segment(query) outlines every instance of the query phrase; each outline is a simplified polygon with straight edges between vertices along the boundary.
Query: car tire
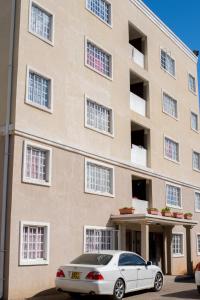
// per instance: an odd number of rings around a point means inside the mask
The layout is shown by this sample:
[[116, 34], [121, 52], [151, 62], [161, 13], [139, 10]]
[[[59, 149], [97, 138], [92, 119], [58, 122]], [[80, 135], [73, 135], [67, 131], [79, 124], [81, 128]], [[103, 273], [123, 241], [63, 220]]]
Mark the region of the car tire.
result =
[[161, 290], [163, 285], [163, 277], [161, 273], [159, 272], [158, 272], [155, 277], [153, 291], [157, 292]]
[[197, 288], [198, 293], [200, 293], [200, 285], [198, 285]]
[[121, 278], [117, 279], [117, 280], [114, 286], [113, 295], [111, 298], [113, 299], [111, 300], [119, 300], [123, 299], [125, 292], [125, 286], [124, 281]]

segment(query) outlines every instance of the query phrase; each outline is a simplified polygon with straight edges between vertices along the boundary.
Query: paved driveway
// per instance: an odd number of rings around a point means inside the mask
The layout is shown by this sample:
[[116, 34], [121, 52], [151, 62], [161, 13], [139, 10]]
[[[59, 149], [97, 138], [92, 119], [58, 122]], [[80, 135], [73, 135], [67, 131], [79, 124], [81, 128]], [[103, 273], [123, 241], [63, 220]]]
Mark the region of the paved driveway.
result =
[[[175, 277], [173, 276], [165, 276], [165, 283], [163, 288], [161, 292], [156, 293], [148, 290], [139, 292], [132, 293], [125, 296], [124, 300], [175, 300], [186, 299], [191, 300], [200, 299], [200, 293], [199, 295], [196, 289], [196, 286], [192, 280], [183, 280], [176, 282], [175, 281]], [[28, 299], [35, 300], [68, 300], [72, 299], [66, 294], [58, 294], [53, 290], [44, 295], [38, 295]], [[88, 296], [83, 296], [78, 299], [87, 300], [93, 299], [102, 300], [106, 300], [110, 298], [106, 297], [100, 297], [90, 296], [86, 295]]]

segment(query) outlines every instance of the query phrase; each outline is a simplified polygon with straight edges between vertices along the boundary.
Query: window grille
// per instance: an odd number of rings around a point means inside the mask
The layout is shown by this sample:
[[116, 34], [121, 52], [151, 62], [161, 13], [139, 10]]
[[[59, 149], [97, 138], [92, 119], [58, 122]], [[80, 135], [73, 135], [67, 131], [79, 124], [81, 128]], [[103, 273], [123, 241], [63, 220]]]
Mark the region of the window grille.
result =
[[197, 114], [193, 113], [191, 113], [191, 125], [192, 129], [198, 131], [198, 118]]
[[167, 183], [166, 188], [166, 196], [167, 200], [166, 198], [167, 205], [172, 206], [181, 207], [181, 192], [180, 188], [172, 185], [168, 185]]
[[112, 133], [112, 114], [111, 110], [90, 100], [88, 98], [87, 100], [87, 124], [92, 127], [104, 132], [111, 133]]
[[195, 192], [195, 209], [196, 211], [200, 211], [200, 193]]
[[196, 93], [196, 81], [194, 77], [190, 74], [189, 75], [189, 88], [192, 92]]
[[86, 228], [85, 235], [85, 252], [97, 252], [103, 250], [112, 250], [116, 249], [117, 245], [116, 240], [119, 232], [113, 229], [106, 229], [90, 228]]
[[108, 24], [111, 24], [111, 4], [104, 0], [87, 0], [87, 8], [97, 16]]
[[99, 72], [109, 77], [111, 77], [111, 55], [102, 50], [92, 43], [88, 41], [87, 42], [87, 64]]
[[181, 234], [173, 234], [172, 237], [172, 246], [173, 254], [176, 255], [182, 255], [183, 253], [183, 235]]
[[193, 169], [200, 170], [200, 153], [194, 152], [193, 153]]
[[46, 150], [39, 149], [28, 145], [26, 151], [26, 178], [34, 179], [36, 180], [43, 181], [47, 181], [47, 163], [48, 159], [47, 158], [48, 154]]
[[175, 76], [175, 61], [168, 53], [163, 50], [161, 50], [161, 67], [167, 71], [172, 75]]
[[197, 235], [197, 251], [199, 255], [200, 253], [200, 235]]
[[43, 107], [48, 108], [50, 105], [49, 101], [50, 95], [50, 80], [43, 77], [31, 71], [29, 73], [28, 92], [28, 100]]
[[33, 3], [31, 9], [31, 31], [37, 34], [43, 38], [49, 40], [53, 39], [52, 38], [52, 15], [51, 15]]
[[168, 95], [164, 93], [163, 96], [163, 108], [164, 112], [165, 112], [171, 116], [175, 118], [177, 118], [177, 101]]
[[168, 138], [165, 138], [165, 156], [170, 159], [175, 161], [179, 161], [179, 148], [178, 143], [177, 143], [173, 141]]

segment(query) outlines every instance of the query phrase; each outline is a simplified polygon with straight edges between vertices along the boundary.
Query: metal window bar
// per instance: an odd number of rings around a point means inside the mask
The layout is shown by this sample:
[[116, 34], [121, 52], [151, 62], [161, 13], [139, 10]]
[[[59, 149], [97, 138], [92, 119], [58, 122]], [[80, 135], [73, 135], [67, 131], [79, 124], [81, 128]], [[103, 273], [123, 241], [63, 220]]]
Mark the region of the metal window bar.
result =
[[28, 97], [29, 101], [33, 101], [32, 102], [44, 107], [48, 108], [49, 106], [49, 98], [50, 92], [49, 94], [50, 86], [50, 80], [47, 79], [33, 72], [29, 72], [28, 92]]
[[23, 229], [23, 234], [22, 251], [22, 255], [23, 259], [28, 260], [46, 259], [45, 258], [46, 254], [45, 253], [45, 228], [43, 227], [29, 226], [24, 226]]
[[93, 191], [103, 193], [107, 193], [112, 194], [112, 169], [111, 169], [88, 162], [87, 165], [87, 188]]
[[176, 118], [177, 118], [177, 101], [168, 95], [166, 94], [164, 94], [163, 97], [164, 107], [164, 111], [170, 115]]
[[191, 123], [192, 129], [197, 130], [198, 130], [198, 118], [196, 114], [192, 113], [191, 114]]
[[167, 157], [173, 160], [179, 161], [178, 160], [178, 144], [175, 142], [167, 138], [165, 138], [165, 153]]
[[170, 205], [179, 206], [179, 207], [181, 206], [180, 199], [180, 188], [173, 186], [167, 185], [167, 203]]
[[193, 168], [199, 170], [200, 170], [200, 154], [196, 152], [193, 152]]
[[29, 178], [33, 179], [37, 179], [41, 181], [46, 181], [47, 179], [47, 151], [45, 150], [38, 149], [28, 145], [26, 151], [26, 177]]
[[46, 39], [51, 40], [52, 32], [52, 16], [34, 4], [33, 3], [31, 10], [31, 30], [35, 33], [41, 36]]
[[104, 0], [88, 0], [87, 3], [87, 8], [93, 12], [93, 13], [99, 17], [104, 21], [109, 24], [111, 23], [111, 4]]
[[105, 108], [105, 107], [98, 104], [90, 100], [87, 100], [87, 124], [102, 131], [106, 132], [111, 133], [111, 113], [110, 109]]
[[88, 229], [87, 227], [86, 231], [86, 235], [85, 240], [86, 241], [85, 248], [85, 252], [97, 252], [103, 250], [113, 250], [117, 248], [117, 245], [116, 240], [118, 240], [118, 230], [110, 229]]

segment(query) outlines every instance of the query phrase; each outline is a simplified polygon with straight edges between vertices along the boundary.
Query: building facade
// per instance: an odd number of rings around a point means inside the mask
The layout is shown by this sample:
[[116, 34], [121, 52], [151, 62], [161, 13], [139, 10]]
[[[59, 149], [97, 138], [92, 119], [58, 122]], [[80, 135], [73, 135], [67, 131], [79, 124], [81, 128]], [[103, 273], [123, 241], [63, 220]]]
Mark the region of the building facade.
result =
[[[200, 256], [200, 163], [199, 116], [197, 73], [197, 56], [139, 0], [80, 0], [76, 1], [54, 0], [0, 0], [0, 119], [1, 132], [0, 141], [0, 188], [1, 192], [0, 211], [1, 236], [0, 259], [0, 295], [7, 299], [21, 299], [53, 287], [57, 267], [82, 253], [102, 249], [120, 249], [134, 251], [161, 266], [164, 273], [177, 275], [191, 273]], [[172, 212], [192, 213], [192, 220], [149, 214], [147, 208], [160, 209], [170, 207]], [[134, 214], [119, 215], [119, 208], [134, 207]]]

